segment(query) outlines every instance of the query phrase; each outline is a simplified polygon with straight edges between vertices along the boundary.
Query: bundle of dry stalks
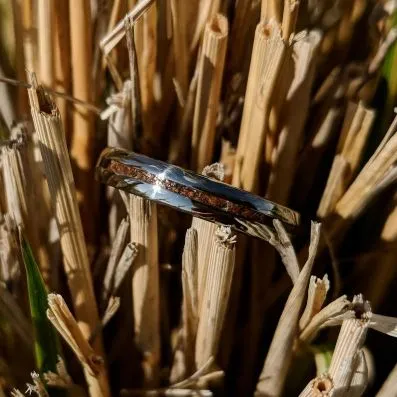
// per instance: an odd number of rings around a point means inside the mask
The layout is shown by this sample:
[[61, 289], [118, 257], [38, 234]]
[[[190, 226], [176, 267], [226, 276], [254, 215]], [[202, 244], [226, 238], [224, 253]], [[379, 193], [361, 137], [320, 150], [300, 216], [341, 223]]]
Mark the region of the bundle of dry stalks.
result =
[[[66, 0], [54, 3], [48, 0], [0, 0], [0, 68], [0, 396], [7, 395], [134, 396], [391, 396], [397, 395], [396, 342], [373, 334], [397, 335], [397, 312], [393, 303], [396, 283], [397, 223], [396, 189], [397, 133], [397, 4], [395, 0], [296, 1], [258, 0]], [[95, 161], [104, 146], [120, 147], [191, 169], [221, 183], [229, 183], [302, 213], [302, 227], [292, 230], [275, 218], [272, 227], [262, 227], [261, 241], [231, 232], [231, 227], [184, 215], [148, 200], [100, 185], [94, 180]]]

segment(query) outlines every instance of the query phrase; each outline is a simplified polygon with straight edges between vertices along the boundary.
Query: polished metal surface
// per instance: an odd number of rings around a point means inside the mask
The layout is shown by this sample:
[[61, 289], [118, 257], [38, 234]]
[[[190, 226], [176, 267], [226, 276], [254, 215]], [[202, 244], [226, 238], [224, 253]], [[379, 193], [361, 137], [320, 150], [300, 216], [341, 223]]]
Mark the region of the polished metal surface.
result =
[[293, 231], [300, 223], [300, 217], [298, 213], [292, 210], [245, 191], [170, 164], [136, 153], [113, 148], [107, 148], [102, 153], [98, 161], [96, 169], [96, 177], [102, 182], [114, 187], [190, 214], [218, 224], [230, 225], [237, 231], [266, 240], [269, 240], [269, 228], [273, 229], [273, 219], [281, 220], [288, 231]]

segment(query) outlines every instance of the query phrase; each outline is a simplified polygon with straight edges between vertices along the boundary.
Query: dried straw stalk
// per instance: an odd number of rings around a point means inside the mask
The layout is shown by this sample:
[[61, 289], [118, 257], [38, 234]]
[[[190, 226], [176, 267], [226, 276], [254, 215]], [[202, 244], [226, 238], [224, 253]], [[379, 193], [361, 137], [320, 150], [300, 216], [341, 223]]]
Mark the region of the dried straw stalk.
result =
[[320, 330], [327, 327], [340, 325], [343, 321], [354, 317], [354, 312], [352, 309], [352, 305], [345, 295], [343, 295], [330, 303], [312, 317], [310, 321], [304, 326], [300, 326], [300, 333], [298, 337], [298, 343], [309, 344], [315, 338]]
[[320, 224], [312, 223], [310, 244], [308, 258], [299, 275], [289, 296], [278, 324], [271, 344], [258, 382], [256, 388], [256, 394], [259, 396], [279, 396], [282, 392], [287, 373], [292, 357], [293, 350], [292, 349], [294, 341], [296, 337], [300, 312], [305, 296], [319, 242], [320, 234]]
[[[0, 104], [1, 108], [0, 119], [1, 131], [0, 135], [1, 137], [4, 133], [3, 129], [4, 125], [10, 129], [15, 119], [15, 110], [12, 101], [11, 93], [8, 86], [5, 84], [0, 84]], [[4, 73], [1, 63], [0, 66], [0, 77], [4, 77]]]
[[197, 330], [199, 317], [198, 307], [197, 284], [197, 267], [198, 245], [198, 235], [196, 230], [192, 226], [186, 233], [186, 237], [182, 260], [182, 276], [183, 298], [183, 330], [185, 346], [185, 358], [187, 374], [192, 374], [194, 367], [194, 355]]
[[159, 276], [157, 222], [157, 209], [155, 204], [137, 196], [130, 195], [129, 201], [130, 233], [131, 242], [136, 244], [138, 249], [138, 255], [135, 261], [135, 270], [132, 277], [133, 309], [135, 330], [135, 339], [137, 344], [144, 354], [144, 362], [145, 380], [147, 384], [156, 383], [158, 367], [160, 358], [160, 314], [159, 291]]
[[[68, 93], [70, 92], [71, 80], [70, 47], [69, 34], [69, 17], [68, 19], [69, 8], [68, 1], [61, 1], [54, 6], [55, 22], [54, 55], [54, 89], [59, 92]], [[69, 122], [69, 103], [63, 98], [58, 97], [56, 101], [62, 120], [67, 142], [70, 143], [71, 138]]]
[[198, 306], [199, 312], [201, 307], [203, 298], [203, 292], [205, 287], [207, 276], [208, 266], [208, 262], [211, 250], [213, 238], [214, 238], [216, 227], [213, 223], [197, 218], [193, 218], [192, 223], [192, 228], [196, 230], [198, 235], [198, 247], [197, 270], [197, 286]]
[[[103, 51], [105, 56], [109, 54], [112, 50], [123, 38], [125, 34], [124, 19], [117, 23], [113, 30], [112, 30], [101, 40], [99, 44]], [[137, 3], [131, 11], [127, 14], [125, 18], [127, 18], [134, 23], [149, 9], [149, 7], [155, 3], [155, 0], [142, 0]]]
[[[216, 229], [217, 231], [217, 226], [213, 223], [194, 217], [192, 221], [192, 228], [197, 231], [198, 240], [197, 245], [198, 245], [197, 268], [197, 289], [198, 311], [200, 314], [207, 277], [209, 259], [214, 239]], [[222, 165], [216, 163], [204, 168], [202, 174], [220, 181], [223, 181], [224, 174]]]
[[0, 214], [0, 243], [2, 248], [0, 251], [0, 264], [1, 266], [0, 271], [1, 279], [3, 283], [7, 284], [11, 283], [17, 279], [20, 273], [19, 263], [18, 258], [18, 245], [15, 236], [15, 225], [12, 224], [12, 220], [8, 214], [4, 215]]
[[154, 138], [153, 123], [153, 113], [155, 104], [154, 91], [154, 86], [157, 57], [157, 18], [158, 14], [157, 5], [156, 3], [143, 15], [142, 24], [142, 52], [139, 53], [139, 75], [142, 109], [143, 127], [145, 136], [149, 138]]
[[368, 303], [364, 301], [361, 295], [354, 297], [353, 302], [356, 312], [354, 318], [349, 318], [343, 321], [342, 325], [334, 351], [328, 373], [320, 376], [310, 382], [300, 395], [300, 397], [318, 397], [322, 396], [337, 397], [350, 396], [357, 397], [361, 396], [367, 385], [367, 368], [364, 355], [362, 349], [370, 323], [370, 318], [373, 316], [370, 310]]
[[54, 12], [53, 8], [54, 4], [51, 0], [37, 0], [38, 20], [37, 19], [38, 26], [38, 41], [40, 72], [39, 77], [45, 88], [53, 88], [54, 84], [54, 55], [53, 51], [54, 47], [53, 43], [54, 33]]
[[46, 384], [50, 386], [53, 386], [65, 389], [69, 389], [77, 386], [72, 383], [74, 382], [67, 371], [65, 363], [62, 358], [63, 357], [58, 356], [58, 361], [56, 365], [56, 373], [49, 371], [43, 374], [43, 377]]
[[[136, 108], [132, 106], [133, 90], [136, 81], [126, 80], [123, 85], [122, 92], [111, 95], [107, 100], [108, 108], [101, 113], [101, 118], [104, 119], [108, 118], [108, 131], [107, 140], [108, 146], [123, 148], [127, 150], [132, 150], [134, 137], [135, 136], [136, 126], [133, 122], [132, 110]], [[109, 212], [109, 235], [111, 240], [114, 240], [119, 224], [126, 213], [125, 207], [123, 204], [118, 191], [110, 187], [106, 190], [108, 199], [111, 204]]]
[[221, 0], [203, 0], [199, 2], [199, 7], [198, 14], [196, 20], [197, 20], [195, 29], [192, 40], [190, 46], [190, 52], [194, 52], [199, 43], [207, 22], [216, 14], [220, 11]]
[[[39, 258], [40, 268], [44, 280], [47, 284], [50, 279], [50, 263], [46, 245], [41, 238], [47, 238], [48, 226], [45, 222], [48, 218], [47, 214], [42, 210], [46, 205], [42, 197], [43, 192], [38, 188], [33, 188], [33, 186], [39, 187], [42, 184], [41, 171], [37, 172], [37, 164], [34, 159], [32, 137], [27, 135], [27, 131], [20, 125], [14, 128], [11, 133], [11, 137], [16, 139], [12, 139], [9, 147], [5, 146], [0, 149], [3, 164], [2, 165], [3, 172], [4, 190], [7, 201], [8, 213], [13, 219], [16, 226], [23, 228], [28, 237], [35, 255]], [[43, 204], [38, 207], [37, 204], [38, 200]]]
[[129, 145], [138, 145], [142, 136], [143, 123], [142, 106], [140, 84], [139, 72], [137, 54], [135, 43], [135, 30], [129, 18], [125, 18], [125, 28], [129, 62], [130, 78], [130, 89], [131, 121], [131, 132], [132, 138]]
[[341, 230], [344, 228], [358, 215], [377, 186], [380, 185], [397, 158], [397, 117], [396, 117], [378, 148], [347, 190], [336, 205], [334, 213], [330, 215], [329, 225], [327, 227], [331, 238], [340, 240], [341, 234]]
[[[94, 163], [94, 146], [95, 138], [93, 120], [93, 114], [85, 107], [75, 103], [73, 106], [73, 133], [71, 143], [71, 157], [77, 168], [75, 172], [76, 185], [79, 193], [78, 200], [82, 203], [81, 212], [87, 240], [91, 243], [95, 242], [96, 228], [95, 230], [96, 208], [96, 190], [92, 173], [92, 167]], [[91, 40], [92, 34], [90, 20], [90, 0], [69, 0], [70, 36], [71, 49], [72, 81], [73, 94], [77, 99], [91, 103], [92, 93], [91, 76], [92, 64], [92, 50]]]
[[301, 35], [293, 42], [292, 49], [292, 58], [294, 62], [295, 73], [287, 94], [286, 99], [282, 111], [286, 115], [282, 122], [276, 151], [272, 166], [267, 194], [268, 198], [282, 204], [288, 204], [289, 195], [295, 174], [294, 167], [302, 140], [303, 129], [309, 109], [310, 94], [314, 77], [316, 55], [321, 36], [317, 31], [312, 31], [307, 34]]
[[[282, 39], [286, 46], [286, 50], [284, 56], [284, 60], [279, 71], [276, 84], [276, 88], [272, 97], [268, 125], [268, 129], [266, 133], [265, 152], [265, 162], [268, 170], [273, 162], [274, 152], [276, 148], [280, 127], [282, 107], [285, 102], [287, 92], [291, 85], [291, 81], [294, 77], [293, 68], [293, 59], [292, 52], [293, 48], [290, 44], [295, 33], [295, 28], [299, 7], [299, 1], [291, 0], [284, 0], [283, 16], [281, 26]], [[306, 32], [301, 35], [305, 36]]]
[[88, 342], [80, 327], [74, 318], [61, 295], [53, 294], [48, 294], [48, 303], [47, 316], [53, 325], [72, 349], [76, 355], [83, 367], [91, 396], [109, 396], [110, 393], [106, 378], [106, 370], [104, 364], [103, 358], [97, 354]]
[[133, 265], [138, 255], [138, 251], [137, 244], [133, 243], [128, 243], [124, 249], [119, 260], [115, 271], [112, 292], [113, 294], [116, 293], [126, 275], [129, 270]]
[[[13, 1], [11, 5], [13, 13], [13, 20], [15, 40], [15, 67], [16, 75], [18, 80], [25, 80], [26, 76], [25, 68], [26, 68], [24, 52], [24, 37], [22, 17], [22, 5], [20, 1]], [[20, 86], [17, 90], [17, 102], [16, 106], [18, 110], [17, 112], [19, 117], [28, 114], [28, 103], [25, 88]]]
[[360, 102], [358, 105], [350, 102], [348, 108], [338, 145], [337, 151], [319, 207], [317, 214], [319, 217], [324, 218], [332, 212], [337, 202], [345, 192], [347, 188], [358, 169], [364, 148], [375, 118], [375, 111], [367, 108]]
[[[107, 31], [106, 33], [108, 34], [114, 29], [119, 18], [120, 18], [121, 8], [123, 2], [120, 0], [115, 0], [113, 3], [111, 10], [110, 15], [107, 26]], [[113, 65], [115, 62], [114, 58], [111, 53], [106, 54], [108, 55], [103, 54], [101, 63], [102, 73], [105, 69], [107, 64], [107, 62], [109, 62]]]
[[268, 127], [268, 122], [271, 106], [271, 100], [279, 71], [283, 61], [285, 50], [285, 45], [282, 39], [279, 25], [272, 21], [266, 24], [262, 22], [257, 26], [255, 36], [247, 87], [236, 157], [236, 164], [233, 177], [233, 184], [246, 190], [252, 191], [255, 190], [259, 167], [261, 163], [266, 134]]
[[215, 239], [208, 262], [207, 276], [206, 283], [204, 287], [202, 304], [200, 310], [195, 352], [195, 360], [197, 368], [201, 368], [208, 360], [211, 356], [215, 357], [217, 353], [226, 312], [234, 270], [236, 236], [233, 235], [230, 228], [222, 226], [216, 230]]
[[25, 67], [27, 71], [37, 70], [36, 66], [35, 45], [36, 44], [34, 38], [33, 31], [33, 0], [18, 0], [18, 2], [22, 11], [23, 42], [24, 54]]
[[[367, 302], [364, 302], [362, 296], [356, 296], [353, 301], [353, 305], [357, 305], [358, 312], [364, 311], [360, 318], [356, 318], [345, 320], [342, 325], [335, 348], [332, 358], [329, 370], [329, 376], [331, 377], [334, 387], [329, 396], [340, 396], [347, 395], [349, 389], [357, 366], [357, 358], [364, 344], [370, 321], [367, 314], [369, 310]], [[358, 306], [362, 307], [359, 310]]]
[[366, 361], [366, 357], [362, 348], [356, 357], [355, 364], [354, 362], [355, 368], [354, 373], [352, 379], [349, 391], [349, 397], [361, 397], [366, 389], [368, 385], [368, 377], [369, 379], [368, 371], [368, 367]]
[[22, 166], [21, 147], [24, 144], [22, 140], [21, 142], [0, 147], [0, 151], [2, 164], [4, 191], [7, 204], [7, 211], [14, 221], [17, 227], [27, 224], [28, 214], [27, 199], [25, 189], [27, 185]]
[[[77, 201], [70, 161], [59, 113], [51, 99], [37, 83], [33, 74], [32, 79], [32, 88], [28, 89], [33, 121], [40, 141], [40, 147], [59, 231], [65, 271], [72, 296], [75, 312], [83, 335], [88, 340], [99, 323], [98, 312], [93, 287], [89, 263]], [[101, 386], [97, 385], [97, 379], [86, 372], [87, 381], [96, 392], [100, 387], [101, 393], [96, 395], [108, 395], [108, 387], [105, 371], [100, 378]], [[97, 338], [95, 347], [98, 354], [102, 354], [101, 338]]]
[[285, 41], [289, 41], [291, 37], [295, 32], [295, 30], [299, 9], [300, 0], [285, 0], [284, 3], [283, 11], [282, 26], [283, 38]]
[[107, 265], [103, 282], [103, 293], [102, 298], [105, 302], [111, 290], [111, 286], [112, 286], [118, 261], [119, 261], [123, 251], [127, 237], [129, 226], [129, 219], [127, 218], [122, 220], [117, 230], [117, 232], [113, 241], [112, 248], [110, 254], [109, 260]]
[[321, 279], [314, 276], [311, 276], [309, 284], [307, 300], [306, 306], [301, 317], [299, 321], [299, 329], [302, 330], [308, 325], [315, 315], [319, 313], [325, 301], [330, 285], [327, 274]]
[[170, 0], [172, 20], [173, 34], [173, 47], [175, 63], [175, 78], [174, 82], [180, 91], [183, 98], [186, 98], [188, 87], [189, 59], [188, 44], [186, 31], [187, 27], [186, 3], [182, 0]]
[[273, 19], [280, 24], [282, 20], [282, 1], [280, 0], [262, 0], [261, 5], [261, 20], [268, 22], [269, 21]]
[[[231, 25], [230, 40], [229, 42], [234, 44], [229, 47], [226, 68], [226, 73], [232, 78], [230, 86], [233, 86], [233, 79], [236, 79], [239, 83], [231, 89], [235, 92], [239, 90], [243, 91], [247, 77], [250, 58], [248, 55], [253, 50], [246, 44], [253, 41], [255, 30], [260, 18], [260, 6], [259, 2], [253, 2], [250, 0], [239, 0], [235, 6], [235, 13], [233, 21]], [[232, 98], [224, 98], [229, 100]]]
[[190, 82], [188, 91], [187, 96], [184, 102], [183, 111], [181, 118], [180, 125], [178, 129], [177, 136], [170, 142], [169, 157], [169, 161], [172, 163], [177, 163], [186, 162], [185, 158], [186, 156], [186, 149], [189, 145], [190, 136], [195, 105], [196, 94], [198, 82], [198, 65], [196, 65], [196, 69]]
[[342, 85], [334, 88], [334, 92], [328, 93], [325, 101], [321, 104], [319, 109], [313, 112], [314, 124], [311, 142], [305, 148], [301, 157], [299, 167], [296, 173], [296, 179], [299, 186], [300, 187], [294, 199], [300, 204], [304, 203], [309, 194], [315, 179], [316, 172], [314, 172], [320, 163], [323, 155], [329, 145], [331, 140], [338, 132], [339, 122], [342, 116], [344, 110], [342, 105], [344, 96], [344, 90]]
[[181, 346], [176, 351], [173, 365], [170, 377], [171, 383], [182, 380], [194, 372], [195, 366], [194, 356], [195, 354], [195, 345], [198, 323], [198, 307], [197, 284], [197, 271], [198, 243], [197, 232], [193, 227], [186, 230], [185, 244], [182, 259], [182, 287], [183, 291], [182, 314]]
[[192, 141], [192, 165], [194, 169], [201, 170], [207, 165], [211, 163], [214, 150], [216, 122], [218, 112], [221, 86], [224, 67], [227, 44], [228, 28], [228, 23], [227, 18], [218, 13], [206, 24], [199, 62], [198, 83], [195, 106]]
[[312, 380], [299, 395], [299, 397], [316, 397], [329, 396], [329, 394], [333, 389], [333, 385], [332, 381], [329, 376], [325, 374], [326, 375], [321, 375]]

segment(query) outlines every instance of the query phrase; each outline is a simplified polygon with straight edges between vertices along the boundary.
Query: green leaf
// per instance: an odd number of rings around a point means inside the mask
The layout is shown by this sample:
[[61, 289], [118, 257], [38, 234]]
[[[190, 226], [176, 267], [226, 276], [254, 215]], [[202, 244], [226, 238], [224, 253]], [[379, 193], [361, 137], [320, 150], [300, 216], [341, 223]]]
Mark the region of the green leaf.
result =
[[[383, 120], [385, 124], [384, 129], [387, 129], [393, 116], [394, 107], [397, 105], [397, 42], [395, 42], [390, 48], [387, 53], [383, 64], [382, 71], [382, 75], [386, 82], [387, 86], [386, 101], [385, 106], [383, 110]], [[390, 28], [397, 28], [397, 12], [395, 12], [390, 18], [389, 24]]]
[[56, 331], [48, 319], [46, 313], [48, 307], [47, 292], [45, 285], [29, 244], [25, 238], [20, 232], [20, 242], [23, 260], [26, 268], [28, 294], [31, 314], [34, 332], [35, 346], [35, 357], [38, 370], [41, 375], [48, 371], [56, 372], [56, 366], [58, 358], [60, 354], [60, 346]]
[[309, 347], [313, 354], [316, 365], [317, 375], [323, 374], [328, 371], [331, 361], [335, 345], [330, 343], [326, 344], [322, 344]]

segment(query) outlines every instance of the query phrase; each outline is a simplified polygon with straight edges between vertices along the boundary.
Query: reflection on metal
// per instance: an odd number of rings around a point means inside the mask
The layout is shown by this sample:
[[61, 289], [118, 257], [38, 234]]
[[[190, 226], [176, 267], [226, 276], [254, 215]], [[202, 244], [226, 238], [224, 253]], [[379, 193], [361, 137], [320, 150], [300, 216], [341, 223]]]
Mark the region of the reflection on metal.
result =
[[102, 182], [114, 187], [190, 214], [218, 224], [225, 224], [230, 225], [237, 231], [266, 240], [269, 238], [269, 228], [273, 229], [272, 219], [278, 219], [282, 221], [287, 230], [291, 231], [300, 224], [300, 215], [292, 210], [247, 192], [170, 164], [135, 153], [113, 148], [106, 148], [102, 153], [99, 159], [96, 170], [97, 178]]

